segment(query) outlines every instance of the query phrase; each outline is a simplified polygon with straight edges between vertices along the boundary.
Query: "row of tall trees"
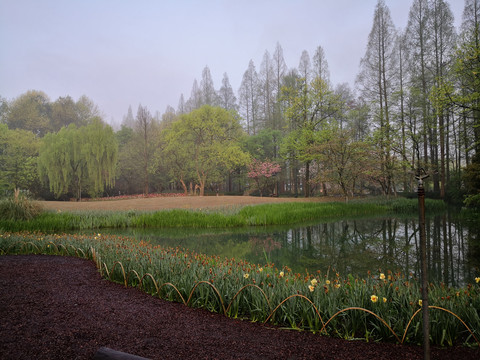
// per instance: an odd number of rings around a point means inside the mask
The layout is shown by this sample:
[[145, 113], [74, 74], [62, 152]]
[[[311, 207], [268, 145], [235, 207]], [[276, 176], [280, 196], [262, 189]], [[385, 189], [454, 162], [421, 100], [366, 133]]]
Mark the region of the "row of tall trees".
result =
[[[480, 0], [466, 0], [461, 29], [456, 29], [448, 2], [444, 0], [413, 0], [405, 30], [397, 29], [384, 0], [378, 0], [365, 52], [361, 60], [355, 91], [346, 84], [332, 85], [325, 52], [320, 45], [314, 50], [312, 59], [306, 50], [302, 52], [297, 67], [287, 68], [281, 45], [277, 43], [272, 55], [265, 50], [258, 73], [252, 59], [245, 70], [238, 92], [234, 91], [225, 73], [219, 90], [215, 88], [208, 65], [203, 71], [200, 82], [194, 80], [189, 99], [180, 96], [177, 109], [168, 106], [164, 114], [153, 116], [146, 107], [140, 105], [135, 116], [130, 106], [121, 128], [115, 135], [118, 146], [115, 187], [110, 193], [145, 193], [180, 189], [190, 193], [207, 191], [242, 192], [257, 181], [248, 177], [248, 164], [252, 161], [275, 164], [274, 192], [305, 195], [340, 193], [347, 196], [363, 192], [390, 194], [415, 190], [414, 174], [420, 167], [431, 175], [426, 187], [443, 198], [461, 189], [468, 189], [473, 197], [477, 196], [480, 136], [480, 47], [479, 30]], [[43, 92], [31, 91], [10, 102], [0, 98], [0, 120], [12, 131], [30, 131], [38, 140], [92, 126], [99, 110], [87, 97], [75, 101], [67, 96], [52, 103]], [[101, 188], [89, 185], [93, 192], [100, 192]], [[36, 151], [45, 152], [45, 145], [39, 145]], [[58, 188], [49, 180], [53, 193]]]
[[[376, 176], [375, 181], [383, 193], [392, 194], [399, 190], [412, 190], [415, 170], [421, 168], [431, 175], [429, 185], [431, 190], [445, 198], [447, 186], [459, 178], [462, 167], [470, 165], [478, 152], [479, 134], [477, 107], [478, 82], [477, 78], [479, 0], [466, 0], [461, 27], [457, 32], [449, 3], [443, 0], [414, 0], [410, 9], [406, 29], [398, 29], [393, 22], [390, 12], [384, 1], [379, 0], [376, 7], [365, 53], [361, 60], [356, 84], [357, 96], [344, 84], [332, 87], [325, 54], [321, 46], [315, 49], [312, 61], [307, 50], [302, 53], [297, 68], [287, 69], [281, 46], [277, 43], [273, 55], [265, 51], [258, 73], [252, 60], [244, 73], [238, 93], [238, 106], [232, 105], [242, 115], [245, 132], [256, 137], [263, 130], [279, 130], [287, 139], [283, 155], [274, 148], [273, 158], [288, 162], [287, 168], [291, 168], [289, 181], [298, 187], [296, 176], [303, 169], [302, 187], [308, 197], [311, 188], [310, 169], [312, 164], [321, 166], [311, 150], [315, 142], [311, 135], [322, 130], [322, 124], [336, 122], [340, 128], [349, 128], [356, 141], [363, 140], [372, 146], [377, 164], [373, 164]], [[210, 73], [207, 67], [202, 76], [202, 84], [211, 83]], [[201, 95], [204, 88], [200, 87], [197, 98], [201, 107], [207, 97]], [[190, 100], [191, 105], [195, 88], [195, 82]], [[320, 103], [329, 100], [331, 106]], [[317, 95], [317, 102], [311, 97]], [[324, 98], [319, 98], [319, 90]]]

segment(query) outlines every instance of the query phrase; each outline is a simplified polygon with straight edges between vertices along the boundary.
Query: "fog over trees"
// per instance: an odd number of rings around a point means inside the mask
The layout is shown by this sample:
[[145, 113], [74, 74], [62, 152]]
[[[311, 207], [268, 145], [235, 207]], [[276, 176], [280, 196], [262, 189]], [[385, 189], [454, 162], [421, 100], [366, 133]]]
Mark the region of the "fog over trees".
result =
[[[31, 90], [10, 101], [0, 96], [0, 187], [4, 194], [18, 188], [44, 198], [58, 198], [165, 192], [244, 194], [261, 190], [263, 196], [288, 194], [302, 196], [376, 194], [393, 195], [416, 190], [415, 173], [420, 167], [429, 174], [426, 189], [443, 199], [462, 199], [466, 194], [469, 204], [480, 203], [480, 0], [466, 0], [461, 27], [456, 29], [448, 0], [414, 0], [410, 8], [406, 29], [396, 28], [385, 0], [379, 0], [375, 8], [364, 54], [359, 63], [355, 87], [332, 83], [325, 52], [320, 43], [315, 49], [305, 49], [299, 55], [297, 64], [286, 64], [280, 42], [265, 51], [261, 59], [252, 59], [237, 73], [243, 73], [239, 89], [232, 89], [227, 72], [223, 74], [221, 84], [214, 84], [210, 67], [205, 66], [198, 79], [193, 79], [189, 95], [181, 94], [175, 108], [169, 105], [163, 114], [153, 114], [140, 104], [135, 115], [131, 104], [125, 104], [126, 113], [120, 128], [115, 133], [104, 121], [94, 101], [85, 96], [73, 100], [68, 94], [53, 101], [41, 90]], [[281, 170], [275, 173], [269, 195], [247, 176], [252, 161], [278, 164]], [[94, 127], [105, 137], [92, 136]], [[98, 147], [99, 140], [106, 148]]]

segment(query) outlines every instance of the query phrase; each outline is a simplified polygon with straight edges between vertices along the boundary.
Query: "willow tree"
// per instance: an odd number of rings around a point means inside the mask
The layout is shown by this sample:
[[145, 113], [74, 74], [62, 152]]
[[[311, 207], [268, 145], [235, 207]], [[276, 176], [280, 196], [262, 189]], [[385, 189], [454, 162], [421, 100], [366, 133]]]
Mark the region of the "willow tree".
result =
[[82, 190], [86, 188], [91, 197], [103, 192], [106, 186], [114, 186], [118, 146], [112, 128], [104, 124], [98, 118], [93, 120], [90, 125], [78, 128], [73, 124], [63, 128], [57, 133], [49, 133], [43, 139], [40, 147], [38, 163], [40, 176], [44, 182], [49, 184], [50, 189], [57, 198], [70, 192], [74, 193], [77, 199], [81, 200]]

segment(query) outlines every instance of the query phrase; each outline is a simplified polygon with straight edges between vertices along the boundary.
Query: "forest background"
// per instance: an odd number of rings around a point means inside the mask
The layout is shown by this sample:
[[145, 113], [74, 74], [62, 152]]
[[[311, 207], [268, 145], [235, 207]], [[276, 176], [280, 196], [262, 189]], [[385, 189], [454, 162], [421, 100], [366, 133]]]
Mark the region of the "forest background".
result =
[[410, 193], [416, 190], [415, 175], [420, 169], [431, 176], [426, 181], [427, 191], [440, 198], [465, 202], [473, 206], [480, 205], [480, 0], [466, 0], [461, 27], [456, 29], [448, 1], [438, 0], [414, 0], [409, 12], [407, 27], [401, 31], [394, 26], [389, 9], [383, 0], [378, 0], [365, 52], [362, 58], [354, 90], [345, 84], [332, 84], [324, 50], [318, 45], [311, 57], [307, 49], [301, 53], [297, 67], [287, 68], [279, 42], [272, 53], [265, 51], [258, 71], [252, 59], [243, 74], [241, 85], [235, 93], [225, 72], [220, 88], [215, 88], [209, 67], [204, 68], [200, 81], [194, 80], [190, 97], [180, 96], [177, 108], [169, 106], [163, 114], [152, 114], [147, 107], [139, 105], [135, 114], [130, 105], [120, 128], [115, 131], [106, 123], [94, 102], [85, 95], [76, 100], [67, 95], [52, 102], [43, 91], [31, 90], [11, 100], [0, 97], [0, 188], [4, 196], [18, 189], [44, 199], [60, 199], [157, 193], [207, 194], [212, 193], [309, 196], [339, 194], [348, 198], [358, 194], [383, 194]]

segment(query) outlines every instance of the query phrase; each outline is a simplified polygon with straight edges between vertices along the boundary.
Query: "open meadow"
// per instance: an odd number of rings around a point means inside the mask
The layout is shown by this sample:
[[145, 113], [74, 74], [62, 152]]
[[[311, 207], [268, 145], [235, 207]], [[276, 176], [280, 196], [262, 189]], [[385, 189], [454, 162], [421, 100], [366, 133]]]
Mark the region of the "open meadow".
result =
[[89, 211], [102, 210], [122, 211], [126, 210], [153, 211], [173, 209], [203, 209], [241, 207], [239, 206], [273, 203], [296, 202], [316, 202], [343, 201], [343, 198], [325, 197], [303, 198], [286, 198], [264, 197], [242, 196], [177, 196], [173, 197], [164, 197], [138, 198], [103, 201], [87, 201], [77, 202], [73, 201], [69, 202], [63, 201], [37, 201], [45, 210], [64, 211]]

